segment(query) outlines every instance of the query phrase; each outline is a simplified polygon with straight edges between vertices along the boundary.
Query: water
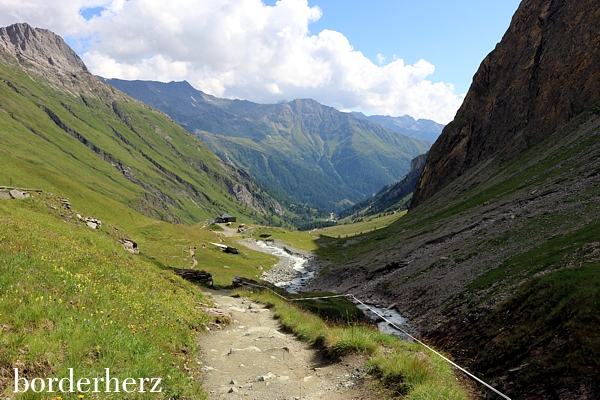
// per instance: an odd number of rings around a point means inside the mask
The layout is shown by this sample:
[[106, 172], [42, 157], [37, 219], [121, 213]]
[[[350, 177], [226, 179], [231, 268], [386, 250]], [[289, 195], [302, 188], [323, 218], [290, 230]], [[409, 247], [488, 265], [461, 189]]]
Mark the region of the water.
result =
[[397, 336], [405, 340], [409, 340], [409, 338], [406, 334], [390, 325], [387, 321], [383, 320], [376, 314], [372, 312], [369, 308], [381, 315], [403, 330], [410, 333], [412, 329], [408, 324], [406, 319], [398, 312], [392, 309], [383, 308], [368, 304], [368, 308], [360, 303], [356, 306], [363, 311], [367, 316], [376, 322], [380, 332]]
[[[266, 252], [274, 255], [282, 259], [287, 259], [292, 268], [274, 275], [269, 275], [266, 280], [290, 293], [297, 293], [301, 292], [307, 282], [315, 276], [316, 271], [307, 267], [308, 260], [301, 256], [289, 253], [283, 249], [269, 244], [263, 241], [256, 241], [256, 244]], [[377, 322], [378, 328], [380, 332], [397, 336], [405, 340], [409, 340], [408, 336], [392, 326], [387, 322], [383, 320], [376, 314], [369, 310], [369, 307], [405, 331], [409, 332], [413, 331], [407, 323], [407, 319], [395, 310], [380, 307], [373, 305], [367, 304], [368, 308], [360, 303], [356, 306], [363, 311], [368, 317]]]
[[256, 243], [258, 247], [263, 248], [267, 252], [276, 256], [282, 259], [287, 259], [291, 266], [291, 270], [285, 271], [285, 273], [280, 273], [280, 278], [285, 280], [277, 280], [277, 275], [273, 276], [269, 276], [268, 281], [281, 288], [283, 288], [290, 293], [297, 293], [302, 290], [306, 282], [314, 277], [316, 271], [306, 268], [308, 260], [304, 257], [286, 252], [284, 249], [270, 245], [262, 241], [257, 241]]

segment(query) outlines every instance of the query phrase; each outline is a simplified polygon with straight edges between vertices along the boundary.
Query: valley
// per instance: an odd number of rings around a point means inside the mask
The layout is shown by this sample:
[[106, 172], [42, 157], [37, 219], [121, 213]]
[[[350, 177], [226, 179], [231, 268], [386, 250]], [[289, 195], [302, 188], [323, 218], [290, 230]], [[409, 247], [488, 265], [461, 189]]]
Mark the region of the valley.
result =
[[301, 99], [273, 104], [258, 104], [247, 101], [220, 99], [196, 90], [187, 82], [126, 81], [106, 78], [104, 81], [129, 95], [166, 113], [184, 128], [196, 136], [220, 157], [247, 171], [270, 191], [277, 194], [287, 203], [304, 203], [337, 212], [349, 205], [371, 196], [384, 186], [400, 179], [409, 172], [410, 160], [429, 150], [431, 142], [418, 138], [406, 136], [428, 128], [431, 136], [441, 131], [441, 125], [428, 121], [414, 121], [411, 117], [395, 126], [397, 130], [390, 129], [353, 114], [341, 112], [310, 99]]
[[[494, 393], [470, 380], [418, 343], [383, 334], [348, 298], [355, 298], [406, 318], [413, 333], [512, 399], [596, 399], [600, 393], [598, 354], [600, 347], [600, 94], [599, 12], [594, 1], [523, 0], [502, 40], [482, 62], [461, 107], [433, 144], [422, 138], [443, 127], [429, 120], [342, 112], [307, 98], [268, 104], [215, 97], [193, 88], [188, 82], [129, 81], [96, 77], [58, 34], [22, 23], [0, 28], [0, 398], [47, 398], [46, 393], [14, 392], [16, 374], [30, 382], [76, 374], [93, 377], [106, 370], [120, 380], [161, 376], [164, 399], [328, 397], [447, 399], [496, 398]], [[235, 379], [236, 368], [255, 359], [260, 368]], [[104, 398], [105, 393], [71, 392], [63, 398]], [[147, 398], [143, 391], [132, 392], [117, 398]], [[290, 369], [285, 360], [297, 355], [299, 364]], [[203, 283], [187, 281], [194, 272]]]

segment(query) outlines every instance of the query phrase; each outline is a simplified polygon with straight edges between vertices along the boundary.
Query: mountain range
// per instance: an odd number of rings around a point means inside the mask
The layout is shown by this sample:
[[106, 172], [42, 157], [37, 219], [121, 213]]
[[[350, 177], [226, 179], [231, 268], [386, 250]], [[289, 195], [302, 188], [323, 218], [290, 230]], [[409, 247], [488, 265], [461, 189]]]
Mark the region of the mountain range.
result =
[[[319, 236], [317, 254], [324, 267], [311, 284], [317, 290], [351, 293], [370, 303], [390, 306], [405, 316], [414, 331], [447, 351], [459, 363], [514, 399], [594, 399], [600, 396], [600, 339], [600, 35], [600, 16], [596, 1], [523, 0], [500, 44], [483, 60], [458, 115], [443, 131], [424, 162], [415, 162], [411, 179], [417, 179], [409, 212], [390, 226], [351, 238]], [[327, 183], [319, 189], [333, 191], [337, 177], [319, 170], [335, 163], [324, 156], [326, 147], [361, 179], [361, 153], [402, 137], [387, 129], [303, 99], [270, 106], [196, 95], [188, 87], [188, 99], [173, 93], [172, 102], [181, 97], [182, 110], [203, 108], [202, 119], [193, 114], [182, 122], [130, 97], [90, 74], [80, 58], [55, 34], [23, 24], [0, 28], [0, 169], [3, 180], [15, 186], [38, 187], [65, 197], [81, 212], [126, 220], [145, 216], [188, 225], [225, 211], [254, 222], [283, 221], [288, 211], [228, 159], [274, 160], [265, 148], [286, 148], [287, 159], [268, 164], [286, 167], [288, 172], [313, 171], [314, 184]], [[41, 279], [34, 269], [16, 272], [35, 255], [29, 243], [36, 236], [19, 237], [20, 225], [9, 223], [15, 254], [4, 276]], [[198, 119], [212, 130], [192, 129], [224, 147], [220, 158], [180, 126]], [[164, 251], [151, 221], [135, 227], [147, 246]], [[336, 208], [353, 200], [337, 193], [323, 204]], [[6, 334], [21, 344], [30, 337], [12, 326]], [[130, 259], [115, 252], [103, 262], [127, 264]], [[57, 327], [39, 319], [42, 338]], [[373, 188], [364, 183], [350, 193], [358, 198]], [[63, 240], [57, 234], [40, 230], [37, 234], [48, 240]], [[181, 242], [170, 239], [170, 251], [181, 254]], [[36, 267], [57, 271], [45, 257]], [[20, 207], [32, 214], [39, 205], [24, 202]], [[413, 153], [405, 167], [422, 151], [410, 140]], [[314, 170], [302, 165], [305, 156], [312, 162]], [[387, 168], [387, 152], [378, 165]], [[220, 271], [225, 270], [219, 258], [213, 258]], [[3, 222], [15, 219], [16, 215], [2, 215]], [[88, 236], [89, 247], [101, 242]], [[15, 296], [4, 296], [18, 307]], [[23, 352], [34, 352], [42, 341]], [[474, 396], [486, 397], [474, 386]], [[160, 91], [172, 84], [156, 84]], [[333, 138], [324, 132], [344, 133]], [[323, 151], [322, 164], [314, 160]], [[20, 357], [15, 350], [10, 363]], [[47, 289], [42, 282], [34, 290]], [[28, 296], [22, 304], [34, 303]]]
[[384, 186], [401, 179], [410, 169], [410, 160], [428, 150], [431, 142], [409, 137], [363, 118], [339, 111], [309, 99], [301, 99], [273, 104], [259, 104], [241, 100], [220, 99], [197, 90], [186, 82], [125, 81], [116, 79], [104, 79], [110, 84], [133, 97], [166, 113], [183, 127], [198, 137], [220, 157], [247, 171], [265, 187], [293, 203], [304, 203], [336, 211], [375, 194]]
[[33, 28], [26, 24], [16, 24], [0, 29], [0, 121], [1, 126], [0, 157], [1, 174], [6, 184], [44, 188], [71, 198], [80, 197], [84, 191], [90, 195], [103, 197], [107, 203], [114, 201], [130, 207], [147, 216], [177, 223], [195, 223], [227, 212], [247, 216], [249, 220], [263, 221], [284, 215], [283, 207], [260, 189], [248, 174], [217, 157], [201, 142], [163, 114], [113, 88], [91, 74], [77, 55], [59, 36], [47, 30]]
[[368, 116], [360, 112], [352, 112], [351, 114], [359, 118], [368, 120], [400, 133], [404, 135], [421, 139], [426, 140], [431, 142], [435, 142], [441, 133], [444, 127], [444, 125], [428, 119], [415, 119], [408, 115], [395, 117], [387, 115], [370, 115]]

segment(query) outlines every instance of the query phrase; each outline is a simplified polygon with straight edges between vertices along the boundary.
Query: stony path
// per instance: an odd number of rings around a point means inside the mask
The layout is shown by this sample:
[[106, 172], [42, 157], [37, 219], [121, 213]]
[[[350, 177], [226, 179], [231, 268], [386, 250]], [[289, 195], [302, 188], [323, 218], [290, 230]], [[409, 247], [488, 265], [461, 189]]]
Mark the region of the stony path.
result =
[[267, 400], [300, 399], [304, 400], [315, 399], [341, 400], [358, 399], [373, 399], [377, 397], [369, 391], [369, 381], [364, 379], [361, 359], [355, 356], [338, 363], [331, 363], [323, 359], [317, 350], [298, 340], [291, 334], [283, 333], [280, 329], [278, 321], [273, 318], [272, 312], [261, 305], [242, 298], [231, 298], [223, 292], [210, 292], [215, 306], [230, 312], [234, 320], [232, 324], [222, 329], [213, 328], [210, 332], [200, 338], [202, 368], [204, 379], [202, 385], [209, 393], [209, 399], [252, 399]]

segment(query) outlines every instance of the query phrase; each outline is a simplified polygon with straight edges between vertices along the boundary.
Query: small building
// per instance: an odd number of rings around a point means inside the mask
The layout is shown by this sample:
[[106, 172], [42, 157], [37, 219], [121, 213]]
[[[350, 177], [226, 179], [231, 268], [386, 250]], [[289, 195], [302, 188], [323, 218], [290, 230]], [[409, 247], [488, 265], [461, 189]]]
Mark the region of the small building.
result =
[[234, 217], [226, 213], [225, 213], [215, 219], [215, 222], [219, 223], [223, 223], [236, 222], [236, 217]]

